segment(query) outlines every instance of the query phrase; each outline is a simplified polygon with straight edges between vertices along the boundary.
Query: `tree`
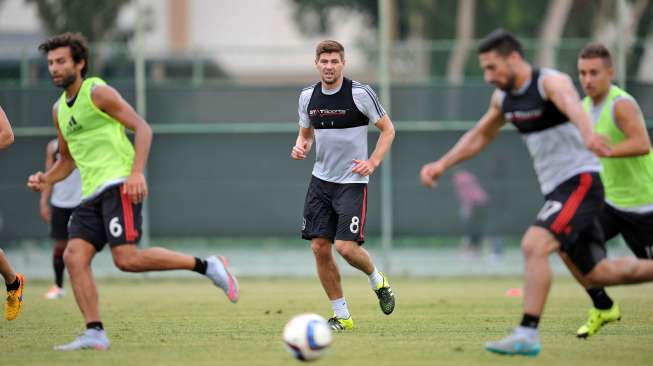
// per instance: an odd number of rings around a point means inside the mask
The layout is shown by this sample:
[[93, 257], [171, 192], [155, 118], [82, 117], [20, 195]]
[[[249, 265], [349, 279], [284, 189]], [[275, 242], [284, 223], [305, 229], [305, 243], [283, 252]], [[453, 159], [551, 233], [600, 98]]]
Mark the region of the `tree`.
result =
[[541, 28], [539, 39], [540, 39], [537, 58], [537, 64], [541, 67], [555, 67], [555, 52], [560, 42], [572, 5], [572, 0], [550, 0], [548, 9]]
[[[24, 0], [28, 3], [36, 6], [41, 23], [46, 32], [53, 35], [68, 32], [78, 32], [83, 34], [90, 43], [101, 43], [111, 41], [125, 41], [133, 35], [133, 29], [119, 29], [117, 22], [120, 11], [132, 0], [96, 0], [92, 1], [84, 0]], [[95, 49], [89, 65], [90, 71], [94, 73], [100, 73], [104, 62], [99, 48]]]

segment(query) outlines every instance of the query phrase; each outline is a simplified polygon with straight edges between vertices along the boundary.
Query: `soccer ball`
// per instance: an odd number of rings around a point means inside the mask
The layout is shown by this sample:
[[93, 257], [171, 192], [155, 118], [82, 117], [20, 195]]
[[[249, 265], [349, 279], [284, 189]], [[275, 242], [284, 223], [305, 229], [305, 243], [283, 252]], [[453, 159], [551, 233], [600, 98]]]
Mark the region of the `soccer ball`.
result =
[[283, 332], [283, 340], [287, 350], [297, 359], [303, 361], [309, 361], [314, 360], [320, 357], [332, 341], [332, 332], [326, 320], [318, 314], [301, 314], [292, 318], [286, 325]]

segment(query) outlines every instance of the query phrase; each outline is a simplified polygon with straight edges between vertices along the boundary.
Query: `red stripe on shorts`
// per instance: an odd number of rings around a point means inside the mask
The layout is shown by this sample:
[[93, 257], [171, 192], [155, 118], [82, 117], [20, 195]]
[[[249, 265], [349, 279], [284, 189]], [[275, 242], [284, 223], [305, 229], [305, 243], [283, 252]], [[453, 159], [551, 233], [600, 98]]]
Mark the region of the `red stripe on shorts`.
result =
[[552, 224], [550, 229], [556, 234], [561, 233], [569, 223], [575, 214], [578, 208], [582, 202], [592, 184], [592, 176], [587, 173], [580, 174], [580, 181], [579, 185], [570, 196], [564, 205], [560, 213]]
[[365, 186], [364, 189], [363, 204], [361, 216], [360, 236], [361, 240], [365, 239], [364, 238], [364, 228], [366, 211], [367, 191], [367, 186]]
[[134, 222], [133, 207], [132, 203], [127, 194], [123, 192], [122, 187], [120, 193], [123, 212], [123, 218], [125, 226], [125, 237], [126, 241], [135, 241], [138, 237], [139, 233], [135, 228]]

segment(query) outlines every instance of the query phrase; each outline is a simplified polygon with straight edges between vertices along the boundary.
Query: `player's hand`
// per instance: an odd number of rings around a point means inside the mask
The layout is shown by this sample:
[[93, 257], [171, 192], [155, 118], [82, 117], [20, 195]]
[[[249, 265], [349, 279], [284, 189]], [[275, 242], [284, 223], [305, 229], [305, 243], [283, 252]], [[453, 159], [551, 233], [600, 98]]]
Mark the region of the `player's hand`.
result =
[[610, 141], [608, 137], [597, 133], [592, 133], [589, 138], [586, 144], [586, 147], [595, 154], [600, 157], [607, 157], [611, 156], [612, 152], [610, 145]]
[[40, 202], [40, 213], [41, 217], [46, 223], [50, 223], [51, 217], [49, 204], [47, 202]]
[[437, 185], [437, 181], [440, 177], [446, 171], [446, 167], [440, 161], [436, 161], [424, 165], [420, 172], [420, 179], [422, 184], [428, 188], [433, 188]]
[[132, 173], [125, 182], [122, 187], [122, 192], [127, 195], [134, 204], [143, 202], [145, 198], [148, 194], [148, 190], [146, 181], [144, 175], [141, 173]]
[[39, 192], [43, 190], [47, 184], [44, 178], [44, 173], [40, 171], [37, 172], [29, 176], [28, 180], [27, 185], [30, 189], [36, 192]]
[[360, 160], [354, 159], [353, 162], [355, 165], [351, 172], [358, 174], [362, 176], [370, 176], [375, 170], [379, 164], [376, 162], [371, 160]]
[[303, 144], [299, 144], [294, 146], [292, 149], [291, 154], [291, 158], [295, 160], [302, 160], [306, 158], [306, 155], [308, 147], [308, 143], [304, 142]]

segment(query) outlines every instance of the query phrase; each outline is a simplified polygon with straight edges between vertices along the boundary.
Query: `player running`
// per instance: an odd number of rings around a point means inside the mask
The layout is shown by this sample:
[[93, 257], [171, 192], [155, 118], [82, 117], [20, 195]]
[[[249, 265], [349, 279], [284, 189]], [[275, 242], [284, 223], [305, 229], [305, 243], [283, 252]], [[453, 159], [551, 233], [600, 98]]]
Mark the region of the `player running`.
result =
[[[224, 291], [232, 302], [238, 301], [239, 289], [235, 277], [229, 273], [224, 257], [210, 257], [205, 260], [160, 248], [136, 249], [141, 236], [141, 207], [148, 190], [143, 172], [147, 161], [152, 137], [151, 128], [114, 89], [97, 77], [86, 78], [88, 51], [85, 39], [79, 34], [66, 33], [49, 39], [38, 47], [47, 55], [48, 69], [55, 85], [65, 90], [53, 108], [53, 116], [58, 135], [60, 158], [47, 173], [37, 172], [29, 177], [28, 186], [37, 191], [62, 180], [72, 172], [76, 165], [81, 174], [83, 196], [81, 204], [74, 212], [70, 220], [68, 245], [64, 253], [64, 260], [69, 272], [75, 298], [86, 323], [86, 331], [70, 343], [54, 347], [60, 351], [87, 349], [106, 350], [110, 344], [101, 321], [98, 304], [98, 293], [91, 269], [91, 263], [94, 257], [108, 242], [114, 262], [121, 271], [140, 272], [180, 269], [191, 270], [207, 276]], [[127, 138], [125, 127], [134, 132], [134, 147]]]
[[[342, 288], [340, 274], [332, 252], [334, 241], [336, 251], [352, 266], [368, 275], [370, 286], [377, 295], [382, 312], [388, 315], [394, 311], [395, 298], [386, 276], [377, 270], [368, 252], [363, 248], [367, 206], [367, 185], [370, 175], [377, 169], [395, 137], [394, 126], [380, 104], [376, 95], [370, 87], [344, 77], [343, 70], [345, 65], [344, 48], [339, 42], [327, 40], [317, 44], [315, 64], [320, 76], [320, 82], [302, 90], [299, 99], [299, 134], [290, 156], [296, 160], [305, 159], [315, 140], [316, 146], [316, 160], [305, 201], [302, 230], [302, 238], [311, 241], [311, 247], [315, 257], [318, 275], [328, 298], [331, 302], [334, 316], [328, 320], [333, 330], [348, 330], [353, 328], [354, 322], [349, 312]], [[370, 120], [381, 132], [375, 149], [368, 159], [367, 131]]]
[[[588, 44], [580, 53], [578, 60], [579, 79], [586, 96], [583, 101], [583, 107], [590, 114], [595, 132], [605, 137], [609, 149], [599, 155], [603, 167], [601, 178], [605, 191], [605, 200], [606, 204], [599, 214], [599, 220], [607, 241], [620, 234], [637, 258], [653, 259], [653, 154], [645, 122], [636, 100], [629, 94], [612, 83], [614, 73], [610, 52], [602, 44]], [[594, 335], [603, 325], [621, 319], [620, 307], [608, 296], [603, 287], [590, 287], [585, 287], [592, 300], [594, 305], [585, 324], [578, 329], [577, 336], [583, 338]]]
[[[55, 281], [53, 286], [48, 290], [44, 297], [51, 300], [60, 298], [65, 295], [63, 284], [65, 266], [63, 256], [68, 240], [68, 222], [75, 208], [80, 204], [82, 195], [82, 187], [81, 178], [78, 169], [74, 169], [70, 175], [60, 182], [50, 186], [45, 186], [41, 193], [40, 206], [40, 211], [42, 219], [50, 225], [50, 233], [51, 237], [54, 241], [53, 254], [53, 265]], [[54, 164], [60, 157], [58, 139], [54, 139], [47, 144], [46, 151], [45, 168], [46, 172], [50, 170]]]
[[522, 240], [522, 249], [525, 260], [524, 283], [524, 312], [520, 325], [508, 336], [498, 341], [485, 344], [488, 351], [510, 355], [537, 355], [540, 351], [540, 341], [537, 329], [551, 284], [551, 272], [547, 256], [554, 252], [561, 251], [567, 254], [587, 283], [607, 285], [643, 282], [653, 280], [653, 261], [639, 260], [632, 258], [609, 260], [605, 259], [604, 240], [597, 218], [603, 203], [604, 195], [599, 173], [601, 167], [599, 161], [589, 149], [599, 154], [607, 154], [610, 150], [599, 136], [593, 133], [590, 119], [583, 109], [570, 78], [566, 75], [551, 69], [536, 69], [524, 60], [521, 43], [509, 33], [499, 30], [488, 35], [479, 45], [479, 58], [486, 82], [496, 86], [488, 110], [475, 127], [467, 132], [450, 151], [437, 161], [425, 165], [421, 172], [422, 184], [432, 188], [438, 178], [450, 167], [477, 154], [495, 138], [506, 121], [511, 122], [521, 135], [529, 150], [541, 188], [546, 200], [534, 223], [527, 231]]
[[[20, 312], [22, 307], [25, 279], [23, 275], [14, 271], [8, 260], [4, 252], [0, 247], [0, 273], [3, 277], [6, 285], [7, 293], [6, 301], [4, 307], [5, 319], [12, 320], [16, 319]], [[4, 149], [10, 146], [14, 141], [14, 135], [9, 121], [3, 109], [0, 106], [0, 149]]]

